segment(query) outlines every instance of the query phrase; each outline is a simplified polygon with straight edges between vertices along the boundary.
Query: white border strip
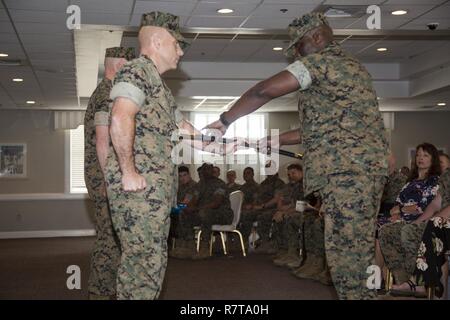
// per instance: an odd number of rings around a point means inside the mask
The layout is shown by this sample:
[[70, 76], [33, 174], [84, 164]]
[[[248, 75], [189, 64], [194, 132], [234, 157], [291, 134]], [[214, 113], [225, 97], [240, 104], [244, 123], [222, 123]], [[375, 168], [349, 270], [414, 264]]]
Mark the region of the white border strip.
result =
[[22, 231], [4, 232], [0, 232], [0, 239], [12, 239], [33, 238], [42, 238], [65, 237], [80, 237], [95, 236], [96, 234], [95, 229], [81, 229], [79, 230], [52, 230], [30, 231]]
[[89, 199], [88, 195], [83, 193], [81, 194], [75, 194], [53, 193], [26, 193], [22, 194], [0, 194], [0, 201], [25, 201], [56, 200], [82, 200]]

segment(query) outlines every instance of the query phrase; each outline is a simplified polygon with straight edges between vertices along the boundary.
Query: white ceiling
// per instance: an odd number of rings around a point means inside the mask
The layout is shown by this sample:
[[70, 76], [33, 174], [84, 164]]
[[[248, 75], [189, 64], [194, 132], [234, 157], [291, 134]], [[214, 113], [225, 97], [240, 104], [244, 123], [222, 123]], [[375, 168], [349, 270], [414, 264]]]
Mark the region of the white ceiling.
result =
[[[339, 38], [344, 47], [365, 63], [388, 66], [395, 64], [399, 76], [389, 79], [395, 87], [404, 87], [406, 92], [386, 92], [391, 83], [385, 82], [387, 75], [376, 72], [376, 66], [372, 71], [381, 97], [380, 104], [384, 109], [410, 110], [433, 104], [438, 100], [444, 100], [450, 105], [450, 84], [444, 80], [434, 84], [425, 90], [417, 90], [422, 77], [450, 65], [450, 1], [442, 0], [227, 0], [180, 0], [176, 1], [130, 0], [0, 0], [0, 53], [8, 53], [9, 57], [0, 59], [0, 103], [3, 108], [24, 108], [26, 100], [34, 100], [38, 103], [31, 108], [50, 108], [61, 109], [82, 107], [95, 86], [98, 74], [103, 73], [101, 68], [103, 52], [106, 47], [115, 45], [138, 46], [133, 31], [122, 38], [122, 31], [136, 30], [142, 13], [157, 10], [170, 12], [179, 15], [183, 29], [188, 31], [194, 28], [222, 28], [212, 37], [202, 34], [190, 34], [192, 44], [185, 54], [183, 61], [195, 63], [236, 63], [243, 66], [262, 63], [285, 64], [289, 62], [282, 53], [271, 50], [275, 46], [286, 46], [286, 36], [280, 36], [292, 19], [312, 10], [329, 6], [346, 6], [358, 12], [354, 18], [329, 18], [332, 28], [347, 30], [349, 34], [360, 29], [366, 29], [366, 19], [365, 8], [372, 3], [380, 5], [382, 12], [382, 36], [368, 38], [352, 36]], [[237, 76], [233, 79], [229, 77], [225, 83], [220, 73], [197, 75], [192, 70], [166, 76], [175, 87], [196, 88], [177, 98], [184, 110], [192, 110], [200, 102], [192, 96], [203, 96], [201, 81], [215, 82], [218, 89], [223, 82], [232, 87], [237, 80], [241, 86], [232, 92], [213, 95], [225, 95], [238, 96], [234, 91], [246, 89], [248, 85], [264, 78], [268, 74], [255, 72], [252, 77]], [[81, 24], [96, 28], [84, 28], [75, 32], [66, 28], [66, 9], [71, 3], [81, 7]], [[269, 111], [296, 110], [296, 96], [276, 101], [264, 108]], [[416, 29], [433, 36], [433, 31], [428, 31], [426, 25], [431, 22], [439, 22], [438, 32], [446, 32], [446, 38], [429, 40], [417, 37]], [[248, 38], [224, 34], [228, 28], [239, 28], [243, 34], [250, 28], [260, 28], [267, 36]], [[410, 35], [401, 40], [384, 39], [386, 30], [405, 30]], [[223, 109], [230, 101], [224, 100], [215, 104], [206, 102], [195, 110]], [[232, 8], [235, 12], [226, 16], [218, 15], [216, 10], [223, 7]], [[390, 11], [405, 8], [409, 13], [404, 16], [391, 16]], [[415, 80], [414, 90], [424, 94], [409, 96], [413, 90], [407, 86]], [[388, 52], [380, 53], [375, 49], [382, 46], [388, 48]], [[21, 77], [25, 82], [15, 83], [10, 80], [15, 77]], [[183, 85], [186, 78], [192, 81]]]

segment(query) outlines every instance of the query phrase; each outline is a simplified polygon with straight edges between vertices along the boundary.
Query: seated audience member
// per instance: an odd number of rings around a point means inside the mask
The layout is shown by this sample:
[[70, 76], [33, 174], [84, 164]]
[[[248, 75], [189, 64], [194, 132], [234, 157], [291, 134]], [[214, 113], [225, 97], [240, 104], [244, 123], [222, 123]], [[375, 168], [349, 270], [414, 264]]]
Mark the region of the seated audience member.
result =
[[437, 149], [431, 144], [424, 143], [416, 147], [416, 153], [414, 165], [407, 184], [402, 189], [396, 201], [396, 205], [390, 211], [391, 217], [390, 219], [391, 223], [384, 224], [379, 231], [379, 242], [381, 251], [387, 268], [391, 270], [394, 276], [396, 283], [406, 282], [414, 270], [414, 264], [416, 255], [420, 240], [426, 225], [426, 220], [430, 218], [429, 214], [424, 214], [425, 209], [433, 200], [437, 194], [439, 177], [441, 170], [439, 163], [439, 158]]
[[242, 208], [246, 210], [252, 209], [256, 202], [256, 200], [259, 188], [259, 184], [254, 180], [254, 172], [253, 168], [249, 167], [246, 167], [243, 172], [243, 178], [245, 182], [241, 187], [240, 189], [244, 194], [244, 196]]
[[[314, 193], [306, 196], [305, 201], [309, 204], [304, 212], [299, 216], [300, 221], [292, 221], [290, 235], [294, 234], [295, 229], [299, 231], [298, 235], [302, 251], [302, 264], [297, 268], [287, 265], [293, 268], [292, 272], [294, 276], [303, 279], [309, 279], [317, 281], [325, 285], [332, 285], [332, 281], [326, 259], [324, 237], [324, 218], [323, 214], [320, 210], [321, 206], [321, 201], [319, 193]], [[293, 237], [290, 242], [294, 241]]]
[[[213, 164], [203, 164], [200, 168], [199, 174], [201, 178], [197, 184], [193, 200], [189, 202], [188, 206], [181, 212], [180, 217], [179, 230], [181, 227], [189, 240], [186, 245], [188, 253], [187, 257], [198, 258], [205, 258], [209, 256], [209, 243], [211, 226], [215, 224], [231, 224], [233, 217], [233, 213], [231, 209], [229, 198], [225, 183], [213, 175]], [[200, 226], [202, 231], [202, 239], [201, 252], [197, 255], [193, 244], [194, 236], [193, 226]]]
[[295, 209], [297, 201], [304, 200], [303, 185], [303, 167], [299, 164], [290, 164], [287, 168], [287, 174], [289, 181], [278, 193], [278, 197], [277, 210], [271, 218], [272, 222], [272, 234], [273, 240], [278, 251], [278, 253], [274, 259], [274, 263], [277, 265], [282, 266], [290, 262], [294, 264], [300, 264], [301, 260], [298, 254], [299, 253], [298, 242], [296, 247], [288, 246], [288, 221], [290, 217], [296, 213]]
[[388, 159], [389, 169], [389, 175], [384, 188], [379, 212], [377, 219], [376, 234], [376, 244], [375, 242], [376, 249], [375, 254], [376, 264], [381, 268], [383, 272], [383, 276], [385, 275], [384, 262], [380, 249], [378, 237], [378, 232], [380, 227], [385, 224], [390, 222], [391, 215], [390, 214], [391, 209], [395, 206], [397, 198], [400, 192], [407, 181], [407, 177], [406, 177], [398, 171], [395, 170], [395, 158], [391, 152]]
[[[430, 210], [432, 213], [439, 212], [428, 221], [422, 236], [415, 263], [415, 269], [411, 278], [408, 281], [392, 286], [392, 294], [397, 295], [417, 295], [424, 294], [427, 287], [435, 287], [435, 296], [442, 298], [444, 291], [444, 282], [448, 281], [446, 277], [442, 278], [443, 274], [448, 274], [448, 270], [446, 253], [450, 250], [450, 163], [449, 156], [445, 154], [440, 154], [440, 161], [442, 173], [439, 182], [439, 187], [438, 194], [431, 204], [427, 207], [426, 211]], [[447, 271], [442, 269], [447, 267]]]
[[410, 169], [408, 168], [410, 167], [404, 166], [400, 169], [400, 173], [405, 177], [408, 178], [410, 174]]
[[226, 187], [227, 187], [228, 192], [231, 193], [235, 191], [240, 190], [241, 186], [241, 185], [236, 183], [236, 171], [234, 170], [229, 170], [226, 175], [227, 183]]

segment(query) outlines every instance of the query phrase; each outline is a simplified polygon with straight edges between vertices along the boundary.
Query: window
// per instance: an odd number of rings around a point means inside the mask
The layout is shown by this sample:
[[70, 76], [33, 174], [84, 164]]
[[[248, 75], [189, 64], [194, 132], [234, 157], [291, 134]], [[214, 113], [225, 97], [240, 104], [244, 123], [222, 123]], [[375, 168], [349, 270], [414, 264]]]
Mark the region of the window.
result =
[[77, 129], [70, 130], [70, 193], [87, 193], [84, 177], [84, 125], [80, 125]]
[[[259, 172], [259, 165], [265, 158], [253, 149], [247, 149], [235, 152], [234, 161], [224, 160], [224, 157], [208, 156], [205, 152], [201, 152], [203, 161], [215, 163], [221, 170], [221, 178], [225, 180], [226, 171], [232, 169], [236, 170], [238, 173], [243, 171], [245, 167], [249, 166], [253, 167], [255, 174], [255, 180], [260, 183]], [[251, 141], [259, 140], [267, 135], [267, 115], [262, 113], [255, 113], [241, 118], [234, 122], [228, 129], [224, 137], [227, 138], [232, 138], [236, 137], [245, 138]], [[191, 115], [191, 119], [194, 126], [199, 129], [203, 128], [210, 123], [219, 119], [220, 113], [211, 113], [193, 112]], [[243, 180], [242, 177], [238, 177], [238, 182], [242, 184]], [[201, 165], [199, 164], [195, 164], [195, 169]], [[200, 152], [196, 150], [195, 152]]]

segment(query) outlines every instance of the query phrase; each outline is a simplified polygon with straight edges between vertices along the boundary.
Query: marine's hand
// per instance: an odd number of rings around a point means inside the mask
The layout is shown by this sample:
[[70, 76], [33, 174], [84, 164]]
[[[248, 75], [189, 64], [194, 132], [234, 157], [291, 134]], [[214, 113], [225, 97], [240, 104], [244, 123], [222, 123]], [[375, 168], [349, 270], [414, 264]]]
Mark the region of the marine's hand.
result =
[[218, 130], [224, 135], [227, 130], [228, 127], [223, 124], [220, 120], [218, 120], [208, 125], [204, 128], [202, 129], [213, 129]]
[[124, 174], [122, 177], [122, 182], [123, 190], [126, 192], [138, 192], [143, 190], [148, 186], [144, 177], [135, 172], [132, 173]]

